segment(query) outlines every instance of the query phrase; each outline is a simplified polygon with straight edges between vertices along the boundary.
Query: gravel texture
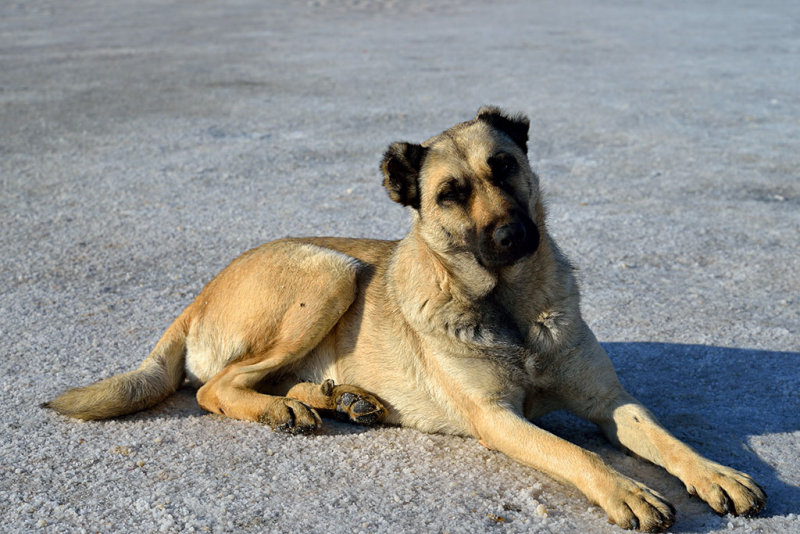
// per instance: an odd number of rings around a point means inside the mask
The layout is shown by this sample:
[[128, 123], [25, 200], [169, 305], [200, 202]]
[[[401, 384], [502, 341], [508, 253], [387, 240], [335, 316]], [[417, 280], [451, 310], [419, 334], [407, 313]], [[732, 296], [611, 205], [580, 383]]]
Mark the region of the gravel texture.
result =
[[593, 426], [561, 413], [544, 417], [541, 425], [604, 456], [614, 467], [664, 493], [679, 509], [674, 532], [800, 532], [800, 179], [800, 5], [794, 1], [512, 2], [354, 0], [317, 2], [80, 0], [0, 3], [0, 400], [0, 530], [7, 532], [620, 532], [576, 491], [465, 439], [390, 427], [364, 428], [331, 421], [315, 436], [285, 436], [264, 427], [205, 414], [187, 387], [155, 409], [117, 420], [81, 424], [37, 407], [66, 387], [85, 383], [138, 366], [166, 326], [214, 274], [245, 249], [284, 235], [403, 236], [409, 216], [381, 190], [378, 162], [389, 141], [423, 139], [473, 115], [481, 104], [496, 104], [532, 117], [531, 158], [548, 194], [551, 232], [580, 269], [585, 317], [613, 357], [622, 381], [677, 435], [711, 458], [750, 473], [767, 489], [770, 504], [758, 519], [717, 517], [662, 470], [613, 450]]

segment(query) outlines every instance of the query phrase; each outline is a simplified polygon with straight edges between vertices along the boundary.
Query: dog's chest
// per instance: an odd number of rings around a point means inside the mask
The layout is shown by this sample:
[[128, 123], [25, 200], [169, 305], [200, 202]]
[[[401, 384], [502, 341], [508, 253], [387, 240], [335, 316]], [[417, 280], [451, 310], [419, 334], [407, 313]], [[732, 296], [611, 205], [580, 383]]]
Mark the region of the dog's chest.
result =
[[504, 306], [493, 299], [486, 299], [475, 303], [458, 307], [454, 306], [447, 314], [443, 314], [445, 328], [450, 336], [466, 344], [486, 350], [515, 350], [523, 346], [524, 336], [513, 316]]
[[570, 336], [570, 329], [561, 323], [568, 323], [568, 315], [558, 311], [549, 311], [537, 313], [532, 321], [525, 322], [499, 305], [486, 307], [481, 319], [481, 326], [475, 330], [481, 334], [475, 337], [475, 341], [483, 344], [487, 356], [503, 364], [517, 378], [526, 382], [534, 387], [543, 386], [548, 382], [548, 377], [553, 371], [554, 354], [560, 351]]

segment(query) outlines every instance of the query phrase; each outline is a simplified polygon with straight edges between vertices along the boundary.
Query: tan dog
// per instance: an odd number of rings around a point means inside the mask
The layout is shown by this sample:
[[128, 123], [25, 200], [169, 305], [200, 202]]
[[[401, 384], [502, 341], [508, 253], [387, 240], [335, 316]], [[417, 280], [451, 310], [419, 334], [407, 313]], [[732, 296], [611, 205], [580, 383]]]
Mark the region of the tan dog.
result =
[[200, 387], [196, 399], [204, 409], [235, 418], [267, 423], [292, 432], [313, 431], [321, 422], [316, 410], [326, 410], [364, 424], [383, 420], [425, 431], [469, 435], [523, 463], [576, 486], [620, 527], [663, 531], [674, 522], [674, 509], [659, 494], [611, 469], [596, 455], [538, 428], [529, 421], [554, 409], [565, 408], [598, 424], [610, 440], [667, 469], [719, 514], [753, 515], [765, 507], [765, 493], [749, 476], [703, 458], [663, 429], [652, 415], [620, 386], [610, 360], [580, 316], [578, 288], [570, 265], [548, 234], [538, 180], [527, 161], [528, 119], [509, 116], [495, 108], [482, 108], [474, 120], [461, 123], [422, 144], [394, 143], [383, 159], [384, 184], [393, 200], [412, 208], [413, 220], [409, 235], [397, 242], [334, 238], [286, 239], [272, 242], [243, 254], [212, 280], [169, 328], [138, 370], [66, 392], [46, 405], [66, 415], [87, 419], [112, 417], [151, 407], [175, 391], [187, 376]]

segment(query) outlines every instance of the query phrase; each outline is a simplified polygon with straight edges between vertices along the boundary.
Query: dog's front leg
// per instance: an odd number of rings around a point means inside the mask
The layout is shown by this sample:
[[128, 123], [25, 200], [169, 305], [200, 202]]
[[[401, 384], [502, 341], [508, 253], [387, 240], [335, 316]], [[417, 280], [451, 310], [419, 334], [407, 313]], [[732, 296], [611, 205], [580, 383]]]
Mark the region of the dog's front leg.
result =
[[651, 413], [637, 400], [625, 391], [619, 382], [607, 354], [588, 330], [584, 342], [574, 353], [574, 358], [564, 363], [569, 371], [561, 375], [571, 377], [573, 381], [563, 384], [562, 396], [568, 409], [598, 424], [611, 441], [664, 468], [683, 482], [690, 493], [703, 499], [717, 514], [753, 515], [762, 510], [766, 503], [766, 494], [748, 475], [706, 459], [665, 430]]
[[506, 454], [517, 461], [577, 487], [590, 501], [602, 507], [611, 521], [624, 528], [639, 529], [645, 531], [663, 531], [674, 523], [674, 509], [661, 495], [643, 485], [617, 472], [605, 464], [599, 456], [552, 434], [534, 425], [510, 409], [496, 405], [483, 405], [474, 421], [475, 428], [484, 444]]
[[763, 490], [746, 474], [706, 459], [665, 430], [651, 413], [639, 402], [620, 388], [618, 395], [610, 401], [600, 413], [596, 411], [593, 417], [611, 441], [664, 468], [683, 482], [690, 494], [700, 497], [717, 513], [749, 516], [759, 513], [766, 505], [766, 496]]

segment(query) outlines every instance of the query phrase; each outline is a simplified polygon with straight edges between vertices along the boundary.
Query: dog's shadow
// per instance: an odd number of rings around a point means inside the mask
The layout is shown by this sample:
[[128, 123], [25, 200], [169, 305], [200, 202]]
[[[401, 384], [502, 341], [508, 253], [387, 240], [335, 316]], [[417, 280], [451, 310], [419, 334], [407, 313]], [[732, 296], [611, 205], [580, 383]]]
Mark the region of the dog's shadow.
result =
[[[764, 488], [768, 495], [768, 506], [760, 515], [764, 517], [783, 516], [800, 513], [800, 488], [783, 481], [769, 459], [785, 457], [777, 462], [786, 464], [786, 454], [797, 455], [791, 441], [780, 436], [800, 430], [800, 398], [797, 393], [800, 380], [800, 353], [767, 351], [710, 346], [636, 342], [602, 343], [613, 362], [623, 386], [646, 405], [670, 432], [708, 458], [748, 473]], [[679, 520], [674, 531], [702, 528], [710, 509], [696, 499], [690, 499], [679, 481], [668, 476], [659, 468], [643, 466], [645, 461], [626, 457], [612, 448], [595, 426], [563, 413], [552, 413], [536, 423], [582, 446], [597, 451], [617, 468], [663, 492], [678, 506]]]

